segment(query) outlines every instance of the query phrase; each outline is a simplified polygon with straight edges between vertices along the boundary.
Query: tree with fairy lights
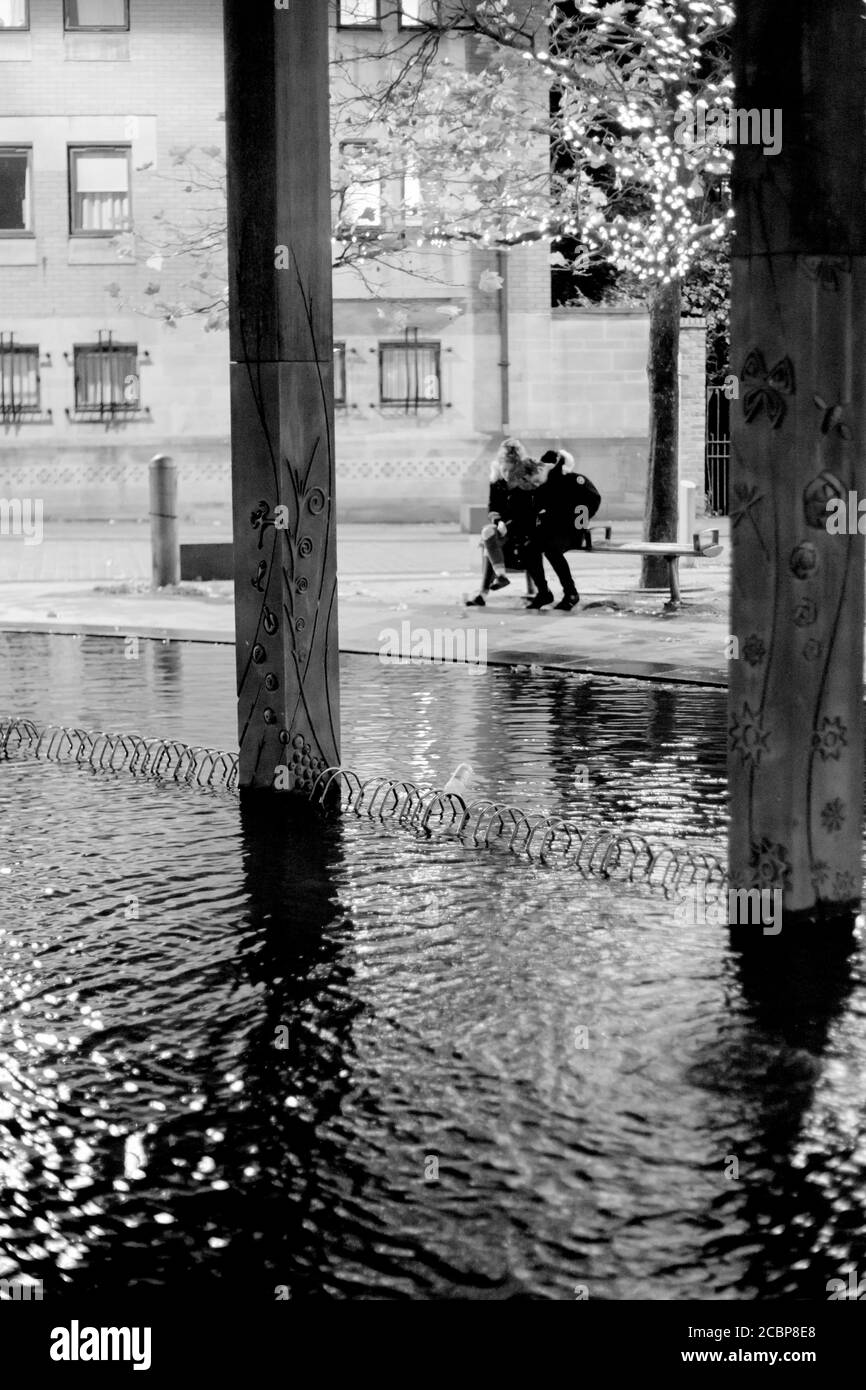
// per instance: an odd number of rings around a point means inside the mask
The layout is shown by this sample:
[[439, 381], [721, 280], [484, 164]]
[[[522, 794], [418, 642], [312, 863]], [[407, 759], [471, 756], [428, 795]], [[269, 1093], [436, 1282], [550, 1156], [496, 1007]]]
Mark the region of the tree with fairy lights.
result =
[[[706, 305], [716, 319], [727, 276], [730, 78], [728, 36], [734, 12], [723, 0], [652, 0], [606, 4], [598, 0], [445, 0], [429, 14], [423, 35], [384, 44], [377, 61], [389, 56], [392, 65], [376, 83], [354, 85], [353, 99], [342, 107], [345, 125], [375, 133], [366, 155], [372, 166], [409, 160], [425, 173], [419, 189], [424, 218], [415, 238], [420, 246], [457, 240], [501, 249], [532, 240], [550, 240], [553, 265], [570, 276], [575, 301], [583, 295], [646, 305], [650, 321], [648, 368], [650, 412], [646, 539], [657, 542], [676, 538], [679, 332], [684, 288], [691, 313]], [[469, 38], [474, 59], [467, 68], [441, 59], [442, 43], [451, 34]], [[664, 586], [665, 562], [649, 556], [643, 562], [642, 585]]]
[[[648, 368], [650, 412], [646, 539], [669, 540], [676, 536], [679, 329], [684, 287], [690, 311], [719, 303], [729, 225], [727, 182], [730, 160], [724, 117], [731, 104], [727, 37], [734, 13], [724, 0], [652, 0], [606, 4], [596, 0], [429, 0], [415, 26], [399, 29], [384, 0], [382, 40], [341, 57], [338, 46], [332, 65], [334, 264], [362, 275], [371, 264], [393, 265], [421, 277], [435, 277], [433, 252], [452, 244], [503, 250], [531, 241], [549, 241], [553, 269], [572, 286], [572, 296], [646, 305], [650, 321]], [[223, 327], [226, 308], [222, 264], [226, 225], [218, 200], [225, 178], [219, 150], [176, 152], [178, 176], [205, 210], [194, 226], [161, 224], [154, 229], [136, 228], [137, 254], [156, 270], [191, 257], [197, 271], [180, 296], [166, 297], [154, 282], [145, 291], [149, 311], [171, 322], [188, 313], [202, 314], [208, 327]], [[646, 557], [641, 580], [645, 586], [664, 586], [665, 562]]]

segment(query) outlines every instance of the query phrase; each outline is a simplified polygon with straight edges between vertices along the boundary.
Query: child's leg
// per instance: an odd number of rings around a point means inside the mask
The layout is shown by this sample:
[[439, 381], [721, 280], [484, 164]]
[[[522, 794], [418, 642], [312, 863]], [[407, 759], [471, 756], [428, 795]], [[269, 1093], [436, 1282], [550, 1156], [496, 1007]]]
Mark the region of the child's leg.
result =
[[503, 539], [494, 525], [489, 525], [482, 528], [481, 536], [487, 558], [493, 570], [496, 575], [504, 576], [506, 572], [504, 546]]
[[489, 593], [491, 585], [496, 573], [486, 552], [483, 553], [482, 564], [481, 594]]
[[482, 573], [480, 590], [476, 596], [466, 601], [469, 606], [485, 606], [486, 596], [490, 591], [496, 577], [492, 566], [487, 556], [486, 551], [482, 550]]

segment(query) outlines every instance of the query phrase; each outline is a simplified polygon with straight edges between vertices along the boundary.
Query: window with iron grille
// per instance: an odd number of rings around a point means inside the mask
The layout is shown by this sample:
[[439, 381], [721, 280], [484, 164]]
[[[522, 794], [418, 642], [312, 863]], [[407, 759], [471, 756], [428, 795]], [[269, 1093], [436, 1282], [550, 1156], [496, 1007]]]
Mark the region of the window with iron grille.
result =
[[40, 402], [39, 348], [35, 345], [15, 343], [13, 335], [0, 332], [0, 419], [6, 421], [18, 419], [23, 416], [40, 414]]
[[379, 344], [380, 386], [380, 403], [384, 405], [399, 405], [410, 411], [426, 407], [438, 407], [441, 403], [441, 346], [439, 342], [419, 341], [416, 330], [407, 329], [404, 339], [399, 342], [384, 342]]
[[32, 231], [30, 194], [32, 149], [25, 146], [0, 146], [0, 235], [21, 235]]
[[380, 0], [338, 0], [338, 23], [341, 28], [380, 28]]
[[137, 344], [115, 344], [108, 332], [95, 344], [76, 345], [74, 351], [75, 413], [80, 417], [97, 419], [138, 413], [141, 409]]
[[334, 406], [344, 406], [346, 402], [346, 343], [337, 341], [334, 345]]
[[29, 30], [29, 5], [28, 0], [0, 0], [0, 31], [9, 30]]
[[95, 146], [69, 148], [70, 230], [74, 236], [112, 236], [130, 227], [130, 146]]
[[67, 31], [95, 31], [103, 30], [124, 31], [129, 29], [129, 11], [128, 0], [64, 0], [64, 26]]

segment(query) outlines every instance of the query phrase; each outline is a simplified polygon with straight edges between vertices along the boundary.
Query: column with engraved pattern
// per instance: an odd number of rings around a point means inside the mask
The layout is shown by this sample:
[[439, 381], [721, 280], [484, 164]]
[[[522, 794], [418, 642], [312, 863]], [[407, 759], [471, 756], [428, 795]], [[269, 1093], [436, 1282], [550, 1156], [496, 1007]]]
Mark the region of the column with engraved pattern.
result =
[[320, 771], [339, 762], [339, 714], [334, 469], [329, 127], [328, 110], [328, 0], [224, 0], [227, 110], [228, 228], [235, 607], [241, 788], [309, 789]]
[[830, 6], [798, 0], [753, 0], [739, 7], [735, 65], [738, 109], [773, 112], [783, 137], [777, 154], [756, 143], [737, 146], [734, 161], [735, 234], [732, 300], [732, 366], [740, 384], [733, 411], [731, 489], [732, 601], [728, 744], [731, 815], [729, 858], [733, 886], [782, 889], [786, 922], [850, 921], [859, 908], [862, 882], [864, 542], [855, 522], [843, 530], [831, 525], [841, 498], [866, 496], [866, 219], [862, 210], [866, 180], [866, 17], [861, 0], [835, 0]]

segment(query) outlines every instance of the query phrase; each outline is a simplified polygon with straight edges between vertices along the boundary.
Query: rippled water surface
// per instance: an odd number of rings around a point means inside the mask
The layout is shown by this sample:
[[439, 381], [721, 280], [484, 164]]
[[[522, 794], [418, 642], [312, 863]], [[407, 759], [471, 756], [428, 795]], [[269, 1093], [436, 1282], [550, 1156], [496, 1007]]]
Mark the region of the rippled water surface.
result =
[[[0, 1274], [43, 1278], [47, 1294], [170, 1285], [369, 1297], [572, 1298], [586, 1285], [591, 1298], [826, 1298], [825, 1281], [864, 1259], [866, 1014], [859, 956], [807, 973], [774, 959], [772, 976], [740, 963], [721, 929], [675, 921], [671, 904], [650, 888], [609, 883], [347, 816], [326, 820], [281, 802], [258, 813], [229, 796], [14, 756], [0, 766]], [[481, 793], [527, 808], [640, 829], [657, 841], [722, 849], [724, 692], [516, 672], [380, 665], [363, 657], [343, 659], [344, 762], [361, 770], [441, 784], [459, 761], [473, 764]], [[233, 653], [229, 648], [142, 642], [134, 660], [117, 641], [0, 634], [0, 711], [91, 728], [126, 729], [220, 748], [234, 746]]]

